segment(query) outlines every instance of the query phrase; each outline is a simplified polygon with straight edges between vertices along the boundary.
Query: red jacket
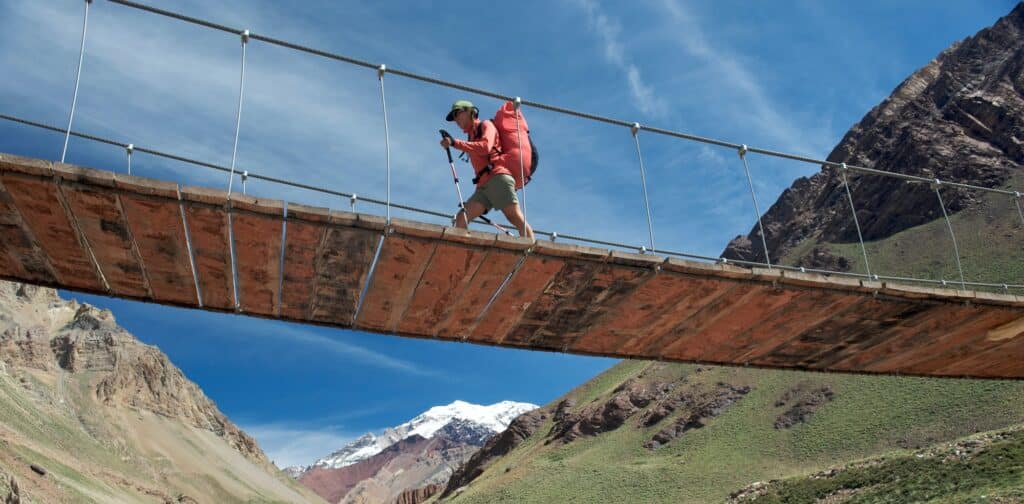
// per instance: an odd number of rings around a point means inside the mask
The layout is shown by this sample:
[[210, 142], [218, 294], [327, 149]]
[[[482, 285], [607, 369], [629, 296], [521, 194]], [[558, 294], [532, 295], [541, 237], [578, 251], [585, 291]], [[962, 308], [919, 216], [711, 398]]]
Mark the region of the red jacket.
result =
[[[463, 129], [470, 140], [454, 140], [453, 147], [469, 154], [470, 162], [478, 179], [476, 186], [481, 187], [485, 184], [494, 176], [500, 174], [512, 175], [510, 171], [505, 167], [498, 153], [499, 144], [497, 128], [489, 121], [484, 121], [480, 128], [481, 120], [476, 119], [468, 130]], [[473, 138], [479, 126], [482, 134], [480, 138]], [[489, 165], [493, 166], [489, 173], [480, 173]]]

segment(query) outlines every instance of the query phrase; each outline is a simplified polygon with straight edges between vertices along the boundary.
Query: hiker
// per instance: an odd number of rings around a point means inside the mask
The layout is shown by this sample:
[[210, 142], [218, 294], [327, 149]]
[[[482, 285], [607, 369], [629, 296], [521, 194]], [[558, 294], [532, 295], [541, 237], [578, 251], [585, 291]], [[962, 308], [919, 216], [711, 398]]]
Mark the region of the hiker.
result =
[[465, 229], [469, 223], [493, 208], [501, 210], [511, 224], [519, 230], [519, 235], [533, 239], [534, 235], [521, 210], [516, 193], [516, 180], [500, 153], [500, 144], [497, 128], [492, 121], [480, 121], [479, 110], [470, 101], [460, 100], [455, 102], [446, 117], [446, 121], [454, 122], [467, 134], [468, 140], [460, 140], [445, 136], [441, 141], [441, 147], [446, 148], [453, 147], [467, 154], [477, 176], [473, 180], [476, 185], [476, 190], [466, 202], [465, 207], [456, 217], [456, 226]]

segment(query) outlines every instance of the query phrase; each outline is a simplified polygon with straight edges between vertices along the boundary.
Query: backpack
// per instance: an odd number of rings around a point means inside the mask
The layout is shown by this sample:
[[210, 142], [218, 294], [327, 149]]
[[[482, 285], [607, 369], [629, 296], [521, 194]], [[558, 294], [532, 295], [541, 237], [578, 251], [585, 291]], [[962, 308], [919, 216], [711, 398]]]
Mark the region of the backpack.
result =
[[[520, 189], [531, 181], [533, 176], [536, 172], [539, 162], [539, 154], [532, 140], [526, 120], [521, 111], [516, 109], [513, 102], [509, 101], [499, 108], [491, 122], [497, 129], [499, 142], [494, 155], [503, 157], [505, 167], [511, 172], [515, 182], [515, 188]], [[477, 126], [476, 138], [481, 138], [483, 121]], [[522, 136], [527, 140], [526, 145], [520, 146], [519, 141]], [[522, 174], [520, 168], [520, 159], [523, 159]], [[517, 113], [519, 130], [517, 131]], [[490, 167], [484, 170], [489, 171]]]

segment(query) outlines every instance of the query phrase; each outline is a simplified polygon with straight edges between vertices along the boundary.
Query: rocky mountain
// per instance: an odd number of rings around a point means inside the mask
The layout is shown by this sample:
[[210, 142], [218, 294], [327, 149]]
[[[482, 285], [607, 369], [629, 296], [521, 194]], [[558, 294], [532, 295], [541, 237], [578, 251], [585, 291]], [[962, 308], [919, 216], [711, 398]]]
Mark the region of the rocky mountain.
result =
[[[1024, 188], [1024, 3], [990, 27], [951, 46], [900, 84], [889, 97], [873, 109], [843, 137], [826, 159], [882, 170], [990, 187]], [[763, 216], [768, 251], [774, 262], [841, 270], [860, 269], [860, 253], [833, 244], [858, 244], [855, 224], [839, 176], [834, 169], [824, 169], [813, 176], [796, 180]], [[953, 261], [947, 235], [937, 234], [932, 241], [905, 236], [908, 230], [943, 219], [934, 191], [926, 184], [903, 183], [894, 179], [851, 172], [848, 177], [864, 239], [875, 243], [903, 233], [902, 250], [879, 246], [868, 252], [886, 274], [902, 273], [889, 255], [898, 253], [905, 262], [911, 253], [930, 255], [929, 247], [941, 250], [941, 261]], [[983, 253], [987, 246], [1014, 253], [1020, 249], [1020, 219], [1009, 196], [994, 202], [982, 194], [947, 187], [940, 190], [947, 209], [952, 215], [965, 214], [956, 222], [966, 241], [975, 221], [988, 231], [980, 243], [961, 245], [961, 256], [966, 260]], [[722, 253], [724, 257], [761, 261], [765, 259], [756, 222], [748, 236], [737, 236]], [[984, 277], [987, 273], [982, 266], [970, 268], [975, 277]], [[979, 220], [968, 221], [970, 214], [979, 214]], [[918, 269], [936, 269], [934, 263]]]
[[489, 439], [505, 429], [514, 418], [537, 407], [532, 404], [504, 401], [488, 406], [475, 405], [462, 401], [456, 401], [448, 405], [433, 407], [409, 421], [386, 430], [379, 436], [369, 433], [305, 468], [290, 468], [288, 472], [329, 502], [361, 503], [405, 501], [424, 498], [447, 482], [453, 471], [464, 462]]
[[240, 430], [157, 348], [143, 344], [117, 324], [111, 312], [60, 298], [54, 290], [0, 281], [0, 480], [16, 479], [23, 502], [104, 502], [161, 499], [178, 502], [266, 499], [290, 502], [315, 502], [318, 498], [286, 477], [271, 464], [254, 439]]

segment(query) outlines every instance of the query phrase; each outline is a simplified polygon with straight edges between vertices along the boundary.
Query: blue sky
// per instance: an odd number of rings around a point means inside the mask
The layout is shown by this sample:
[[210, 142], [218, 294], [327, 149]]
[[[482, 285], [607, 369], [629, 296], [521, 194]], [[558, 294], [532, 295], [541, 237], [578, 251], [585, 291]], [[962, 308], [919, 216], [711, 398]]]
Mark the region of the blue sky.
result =
[[[490, 90], [640, 123], [823, 158], [853, 124], [911, 73], [952, 43], [990, 25], [1014, 6], [1008, 1], [958, 2], [723, 2], [674, 0], [518, 2], [514, 11], [483, 3], [204, 1], [151, 1], [154, 5], [256, 32]], [[507, 399], [545, 404], [614, 363], [609, 360], [380, 336], [64, 293], [113, 310], [122, 324], [142, 340], [157, 345], [234, 420], [253, 434], [279, 464], [307, 463], [358, 435], [402, 422], [429, 407], [459, 399], [485, 404]], [[92, 7], [75, 129], [222, 164], [230, 163], [237, 100], [240, 47], [236, 37], [98, 1]], [[249, 45], [238, 167], [374, 197], [384, 197], [383, 127], [375, 72], [255, 42]], [[532, 133], [544, 157], [537, 180], [528, 187], [526, 214], [535, 228], [638, 244], [648, 240], [636, 155], [628, 129], [527, 109]], [[741, 166], [735, 152], [640, 133], [658, 247], [716, 256], [733, 236], [747, 232], [755, 220]], [[56, 125], [66, 124], [77, 61], [83, 6], [82, 0], [6, 0], [0, 4], [0, 112]], [[499, 102], [388, 75], [387, 81], [394, 201], [450, 212], [456, 197], [435, 135], [450, 102], [466, 96], [491, 115]], [[763, 210], [796, 178], [814, 173], [817, 167], [750, 156], [753, 179]], [[0, 121], [0, 151], [51, 159], [59, 158], [63, 137]], [[133, 161], [133, 173], [190, 184], [226, 186], [224, 175], [138, 154]], [[71, 139], [67, 162], [123, 171], [123, 150]], [[348, 203], [313, 193], [249, 181], [249, 193], [343, 209]], [[379, 214], [382, 209], [363, 205], [360, 210]]]

